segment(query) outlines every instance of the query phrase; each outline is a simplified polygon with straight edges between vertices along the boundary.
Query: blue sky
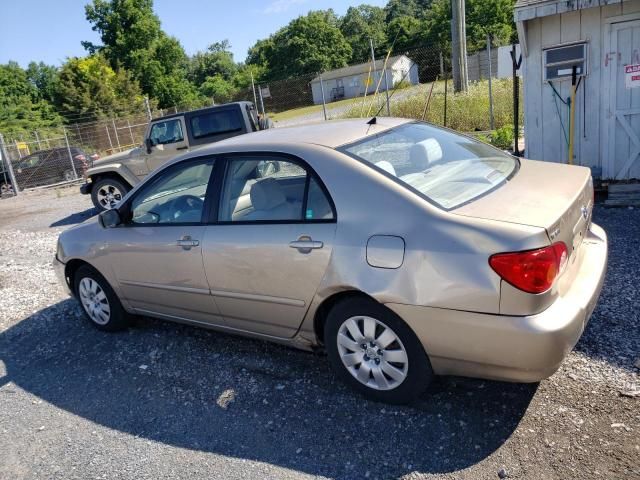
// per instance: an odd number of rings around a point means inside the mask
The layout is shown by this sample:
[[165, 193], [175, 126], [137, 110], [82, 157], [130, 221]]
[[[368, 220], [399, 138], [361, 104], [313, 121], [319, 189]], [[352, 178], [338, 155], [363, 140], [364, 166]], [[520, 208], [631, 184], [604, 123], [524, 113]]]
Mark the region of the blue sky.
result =
[[[180, 40], [189, 55], [204, 49], [211, 43], [225, 39], [230, 41], [235, 60], [244, 61], [247, 51], [258, 39], [265, 38], [292, 19], [313, 9], [333, 8], [340, 15], [344, 14], [349, 6], [364, 3], [381, 6], [386, 5], [386, 0], [251, 0], [243, 1], [225, 0], [155, 0], [154, 7], [162, 22], [163, 29]], [[0, 30], [0, 64], [13, 59], [25, 67], [32, 60], [59, 65], [69, 56], [79, 56], [85, 54], [80, 42], [85, 39], [99, 44], [99, 39], [84, 17], [84, 6], [89, 0], [20, 0], [2, 2]]]

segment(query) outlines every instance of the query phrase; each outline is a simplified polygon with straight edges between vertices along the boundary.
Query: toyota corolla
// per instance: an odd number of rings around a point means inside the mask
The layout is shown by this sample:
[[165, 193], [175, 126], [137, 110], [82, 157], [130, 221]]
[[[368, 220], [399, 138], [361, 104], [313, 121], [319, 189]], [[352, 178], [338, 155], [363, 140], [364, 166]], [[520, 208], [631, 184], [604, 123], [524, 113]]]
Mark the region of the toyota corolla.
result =
[[421, 122], [386, 118], [367, 121], [359, 119], [269, 130], [224, 141], [173, 160], [130, 191], [118, 207], [60, 234], [55, 262], [60, 277], [97, 328], [112, 332], [126, 327], [132, 315], [144, 315], [278, 342], [304, 349], [324, 349], [338, 377], [370, 398], [393, 403], [409, 402], [424, 391], [434, 375], [457, 375], [531, 383], [552, 375], [580, 337], [599, 297], [606, 269], [607, 243], [605, 232], [591, 221], [594, 188], [588, 168], [519, 159], [465, 136]]

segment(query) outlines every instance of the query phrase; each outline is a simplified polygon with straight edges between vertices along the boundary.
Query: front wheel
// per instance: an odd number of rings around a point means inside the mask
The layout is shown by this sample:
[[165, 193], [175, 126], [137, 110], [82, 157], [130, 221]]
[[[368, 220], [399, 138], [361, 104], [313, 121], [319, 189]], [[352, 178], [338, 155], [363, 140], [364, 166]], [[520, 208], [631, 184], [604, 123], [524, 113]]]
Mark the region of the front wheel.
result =
[[80, 267], [74, 275], [74, 286], [77, 297], [80, 302], [82, 307], [88, 318], [95, 327], [101, 330], [114, 332], [126, 328], [129, 324], [129, 315], [124, 309], [116, 294], [104, 277], [92, 267], [86, 265]]
[[330, 361], [336, 373], [342, 380], [353, 388], [371, 399], [388, 403], [401, 404], [409, 403], [424, 392], [433, 378], [433, 372], [428, 358], [421, 344], [414, 333], [399, 317], [382, 305], [364, 298], [354, 298], [340, 302], [329, 313], [325, 327], [325, 345]]
[[93, 186], [91, 192], [92, 201], [95, 207], [99, 210], [107, 210], [115, 208], [130, 189], [128, 185], [121, 181], [113, 178], [104, 178], [97, 181]]

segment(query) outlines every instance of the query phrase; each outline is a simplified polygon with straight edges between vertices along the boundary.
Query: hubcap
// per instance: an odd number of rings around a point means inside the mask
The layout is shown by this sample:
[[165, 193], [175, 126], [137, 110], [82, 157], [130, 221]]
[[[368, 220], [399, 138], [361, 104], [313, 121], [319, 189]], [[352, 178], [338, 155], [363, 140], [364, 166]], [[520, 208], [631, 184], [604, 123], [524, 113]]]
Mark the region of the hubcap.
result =
[[84, 277], [79, 284], [79, 295], [81, 303], [85, 311], [94, 322], [100, 325], [104, 325], [108, 323], [110, 318], [110, 306], [107, 298], [102, 288], [96, 281], [88, 277]]
[[116, 186], [107, 184], [103, 186], [98, 190], [97, 195], [98, 201], [103, 208], [107, 209], [111, 209], [115, 207], [122, 199], [122, 192]]
[[397, 334], [389, 327], [382, 322], [374, 318], [366, 316], [355, 316], [346, 320], [339, 328], [337, 339], [338, 351], [342, 362], [347, 369], [360, 383], [377, 390], [390, 390], [399, 386], [406, 378], [408, 371], [408, 358], [406, 350]]

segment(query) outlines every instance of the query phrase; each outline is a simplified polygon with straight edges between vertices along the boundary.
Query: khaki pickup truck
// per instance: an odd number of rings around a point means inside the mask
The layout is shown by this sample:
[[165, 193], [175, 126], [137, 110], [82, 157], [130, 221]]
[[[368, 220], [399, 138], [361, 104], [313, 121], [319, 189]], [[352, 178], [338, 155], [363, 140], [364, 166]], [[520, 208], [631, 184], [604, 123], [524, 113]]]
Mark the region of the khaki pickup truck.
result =
[[94, 205], [100, 210], [110, 209], [119, 203], [128, 191], [152, 171], [178, 155], [204, 145], [210, 144], [227, 138], [268, 128], [272, 125], [269, 120], [260, 119], [253, 104], [249, 102], [236, 102], [157, 118], [149, 123], [142, 146], [108, 156], [94, 162], [93, 167], [87, 170], [87, 182], [80, 187], [82, 194], [90, 194]]

